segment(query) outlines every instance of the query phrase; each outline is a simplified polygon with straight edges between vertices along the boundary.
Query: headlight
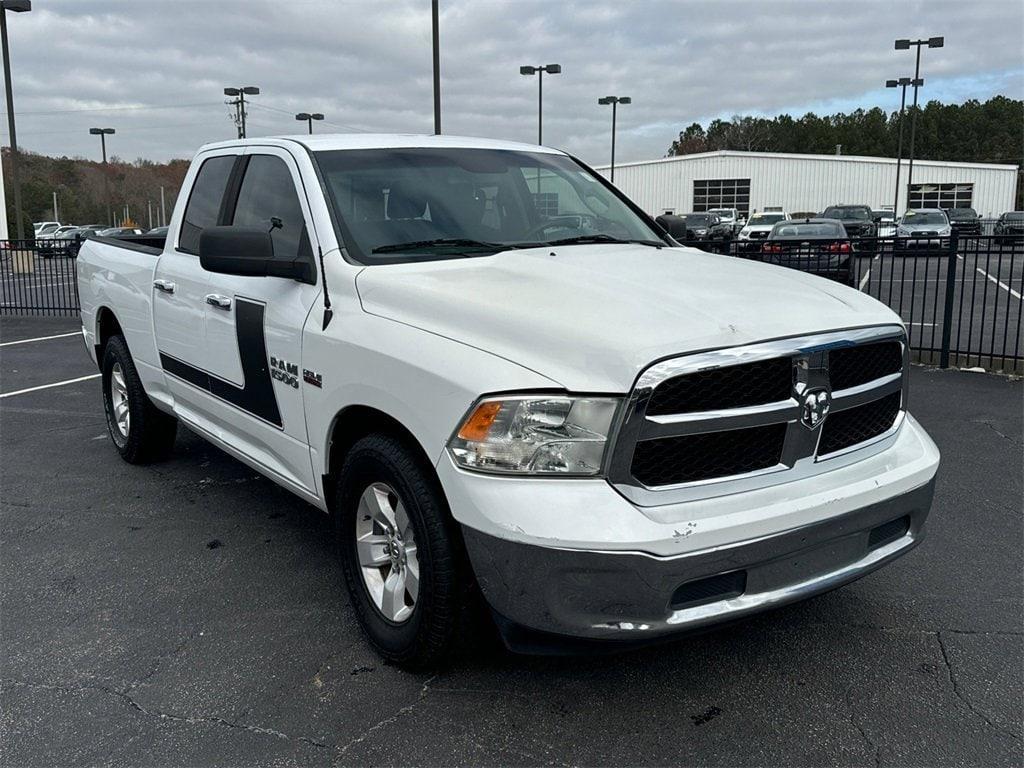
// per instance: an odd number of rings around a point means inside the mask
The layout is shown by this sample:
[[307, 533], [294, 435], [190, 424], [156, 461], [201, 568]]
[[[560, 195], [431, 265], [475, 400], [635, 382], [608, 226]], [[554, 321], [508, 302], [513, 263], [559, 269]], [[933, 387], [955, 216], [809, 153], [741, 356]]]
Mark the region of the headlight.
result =
[[951, 235], [951, 229], [950, 227], [946, 227], [943, 229], [939, 230], [939, 235], [942, 236], [947, 236]]
[[707, 234], [708, 229], [698, 229], [694, 231], [698, 236], [702, 236]]
[[745, 228], [739, 232], [738, 238], [741, 239], [749, 239], [750, 235], [749, 230], [748, 232]]
[[500, 396], [479, 400], [447, 445], [451, 455], [460, 467], [476, 471], [530, 475], [592, 476], [600, 473], [611, 427], [619, 401], [612, 398], [554, 396]]

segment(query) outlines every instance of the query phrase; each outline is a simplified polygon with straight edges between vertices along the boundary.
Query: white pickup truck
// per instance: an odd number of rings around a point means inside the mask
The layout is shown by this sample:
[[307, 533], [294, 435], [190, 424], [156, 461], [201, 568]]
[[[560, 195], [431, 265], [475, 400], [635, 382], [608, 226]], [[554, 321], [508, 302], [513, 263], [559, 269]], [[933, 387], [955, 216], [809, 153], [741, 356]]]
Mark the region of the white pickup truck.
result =
[[649, 641], [803, 598], [854, 580], [905, 553], [921, 540], [939, 459], [935, 445], [907, 411], [908, 353], [904, 326], [893, 312], [857, 290], [785, 268], [682, 248], [604, 179], [568, 155], [542, 147], [453, 137], [323, 136], [234, 141], [203, 147], [191, 165], [164, 241], [91, 239], [77, 259], [83, 336], [102, 373], [102, 395], [112, 442], [127, 462], [153, 461], [171, 449], [178, 421], [333, 517], [349, 596], [366, 633], [381, 655], [412, 668], [437, 663], [461, 635], [462, 619], [482, 594], [508, 647], [531, 651]]

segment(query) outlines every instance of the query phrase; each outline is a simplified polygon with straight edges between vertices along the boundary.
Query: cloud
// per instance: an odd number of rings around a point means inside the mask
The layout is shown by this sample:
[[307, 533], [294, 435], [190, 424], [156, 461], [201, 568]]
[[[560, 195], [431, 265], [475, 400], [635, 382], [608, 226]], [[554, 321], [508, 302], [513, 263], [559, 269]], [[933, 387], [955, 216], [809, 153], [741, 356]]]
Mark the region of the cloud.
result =
[[[596, 99], [609, 94], [632, 96], [633, 104], [619, 110], [618, 156], [622, 162], [661, 156], [684, 125], [718, 116], [893, 106], [891, 93], [879, 87], [887, 78], [912, 74], [913, 53], [893, 50], [894, 37], [946, 35], [946, 48], [923, 51], [924, 99], [962, 100], [999, 94], [1024, 97], [1024, 5], [1008, 0], [977, 2], [748, 2], [744, 0], [673, 2], [655, 0], [564, 2], [524, 0], [441, 0], [443, 131], [532, 142], [536, 136], [537, 78], [518, 75], [520, 64], [561, 63], [564, 74], [544, 77], [544, 140], [596, 164], [607, 161], [611, 115]], [[51, 154], [95, 156], [99, 151], [89, 126], [115, 127], [109, 150], [126, 159], [188, 157], [203, 143], [232, 137], [235, 131], [222, 95], [223, 86], [258, 85], [248, 120], [250, 136], [293, 133], [303, 129], [292, 117], [297, 111], [323, 111], [328, 121], [317, 129], [423, 133], [432, 131], [430, 0], [333, 1], [189, 0], [53, 0], [9, 19], [19, 141], [26, 148]]]

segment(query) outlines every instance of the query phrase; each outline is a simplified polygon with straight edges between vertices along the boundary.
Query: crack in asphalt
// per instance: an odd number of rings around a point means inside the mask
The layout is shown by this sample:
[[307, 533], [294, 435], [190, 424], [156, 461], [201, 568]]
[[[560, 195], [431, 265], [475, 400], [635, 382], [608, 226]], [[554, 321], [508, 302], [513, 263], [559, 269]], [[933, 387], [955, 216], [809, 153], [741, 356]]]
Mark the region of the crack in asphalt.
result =
[[368, 728], [361, 734], [339, 748], [339, 756], [345, 754], [349, 749], [366, 740], [372, 733], [385, 726], [393, 723], [416, 708], [430, 693], [430, 684], [440, 676], [435, 674], [425, 681], [416, 700], [410, 704], [403, 706], [391, 715], [381, 720]]
[[940, 632], [936, 632], [935, 636], [940, 649], [942, 658], [944, 662], [948, 678], [955, 696], [977, 717], [994, 730], [1017, 741], [1021, 741], [1020, 735], [1007, 730], [998, 724], [993, 722], [987, 715], [976, 707], [970, 699], [961, 689], [948, 654], [947, 648]]
[[149, 717], [192, 725], [207, 723], [290, 741], [302, 743], [318, 748], [331, 748], [335, 746], [306, 736], [293, 736], [271, 728], [232, 721], [218, 716], [210, 715], [200, 715], [196, 716], [182, 715], [144, 707], [124, 691], [102, 685], [66, 686], [29, 682], [4, 678], [3, 683], [11, 685], [35, 689], [58, 691], [63, 693], [84, 692], [99, 692], [117, 698], [139, 713]]
[[1016, 444], [1020, 442], [1014, 438], [1007, 435], [1002, 432], [990, 421], [980, 419], [978, 420], [973, 420], [973, 423], [980, 424], [988, 427], [1000, 437], [1009, 442]]

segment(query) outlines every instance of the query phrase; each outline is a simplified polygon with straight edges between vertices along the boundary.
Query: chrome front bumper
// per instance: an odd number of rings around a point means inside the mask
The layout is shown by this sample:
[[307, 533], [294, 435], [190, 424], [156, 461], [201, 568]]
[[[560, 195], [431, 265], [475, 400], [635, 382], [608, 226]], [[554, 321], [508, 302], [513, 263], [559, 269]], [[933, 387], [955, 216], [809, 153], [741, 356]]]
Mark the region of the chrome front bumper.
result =
[[934, 477], [925, 484], [901, 495], [819, 522], [769, 536], [669, 558], [641, 553], [573, 550], [513, 542], [463, 527], [468, 552], [483, 594], [498, 617], [507, 644], [515, 650], [533, 647], [533, 640], [522, 641], [524, 629], [555, 637], [641, 642], [734, 619], [818, 594], [855, 580], [903, 555], [921, 541], [934, 490]]

